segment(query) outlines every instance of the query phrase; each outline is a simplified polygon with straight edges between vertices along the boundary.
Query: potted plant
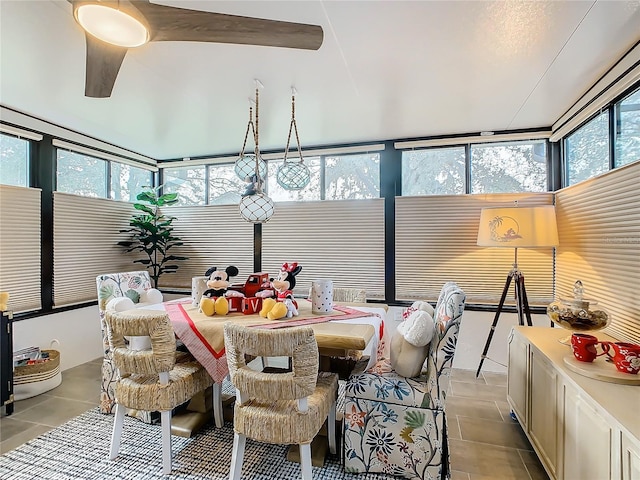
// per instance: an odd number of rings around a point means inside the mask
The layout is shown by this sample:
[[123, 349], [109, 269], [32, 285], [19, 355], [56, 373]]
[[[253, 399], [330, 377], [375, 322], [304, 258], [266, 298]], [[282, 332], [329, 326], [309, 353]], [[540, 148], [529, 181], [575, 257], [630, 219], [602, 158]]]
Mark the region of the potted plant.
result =
[[181, 239], [173, 235], [173, 228], [172, 224], [176, 217], [161, 214], [160, 208], [174, 204], [178, 201], [178, 193], [170, 193], [159, 195], [160, 187], [142, 187], [145, 189], [135, 197], [139, 201], [133, 204], [134, 208], [141, 213], [134, 214], [129, 223], [131, 228], [120, 230], [120, 233], [127, 233], [131, 234], [131, 240], [120, 241], [116, 244], [126, 248], [126, 252], [140, 251], [144, 253], [148, 258], [134, 260], [134, 263], [140, 263], [146, 266], [149, 271], [153, 286], [156, 289], [160, 276], [164, 273], [175, 273], [179, 265], [170, 262], [189, 259], [186, 257], [169, 254], [170, 249], [183, 245]]

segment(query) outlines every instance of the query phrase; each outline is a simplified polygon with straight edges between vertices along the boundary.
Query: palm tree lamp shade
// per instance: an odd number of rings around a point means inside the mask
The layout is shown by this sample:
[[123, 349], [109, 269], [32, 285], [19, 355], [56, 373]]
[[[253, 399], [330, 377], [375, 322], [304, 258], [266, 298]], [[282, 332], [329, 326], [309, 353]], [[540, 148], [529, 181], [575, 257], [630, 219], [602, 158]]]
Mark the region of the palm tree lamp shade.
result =
[[555, 207], [550, 205], [530, 207], [512, 207], [482, 208], [481, 213], [477, 241], [477, 245], [487, 247], [532, 248], [553, 247], [558, 245], [558, 235], [556, 223]]
[[513, 207], [482, 208], [481, 212], [477, 240], [477, 245], [485, 247], [506, 247], [514, 249], [514, 260], [513, 267], [507, 276], [506, 281], [491, 328], [482, 353], [476, 376], [480, 373], [484, 361], [487, 357], [487, 353], [512, 280], [515, 285], [515, 299], [517, 312], [520, 325], [524, 325], [524, 317], [528, 326], [533, 326], [524, 282], [524, 276], [518, 268], [517, 261], [517, 248], [550, 248], [558, 245], [558, 236], [555, 211], [555, 207], [550, 205], [527, 207], [519, 207], [517, 205]]

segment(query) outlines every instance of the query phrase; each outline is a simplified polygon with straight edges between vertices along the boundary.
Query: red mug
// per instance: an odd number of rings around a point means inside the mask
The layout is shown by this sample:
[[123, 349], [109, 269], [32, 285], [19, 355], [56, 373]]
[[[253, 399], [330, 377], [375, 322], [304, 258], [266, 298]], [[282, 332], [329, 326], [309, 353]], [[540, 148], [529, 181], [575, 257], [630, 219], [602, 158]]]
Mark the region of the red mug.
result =
[[[604, 344], [610, 342], [600, 342], [595, 336], [581, 333], [573, 333], [571, 339], [571, 344], [573, 353], [576, 359], [583, 362], [593, 362], [597, 356], [603, 355], [609, 351], [609, 346]], [[603, 353], [597, 353], [597, 345], [602, 343]]]
[[[607, 353], [614, 363], [618, 371], [623, 373], [636, 374], [640, 371], [640, 345], [631, 343], [621, 342], [602, 342], [603, 348], [607, 347]], [[613, 349], [614, 354], [610, 353]]]

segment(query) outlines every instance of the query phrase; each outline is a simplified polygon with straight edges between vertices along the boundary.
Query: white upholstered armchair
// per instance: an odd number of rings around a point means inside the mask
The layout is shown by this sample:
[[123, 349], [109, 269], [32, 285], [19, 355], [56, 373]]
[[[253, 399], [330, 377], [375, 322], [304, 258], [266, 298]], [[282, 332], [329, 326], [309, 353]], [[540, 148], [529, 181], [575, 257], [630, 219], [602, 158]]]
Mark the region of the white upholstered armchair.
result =
[[363, 373], [351, 375], [346, 384], [344, 422], [344, 463], [346, 472], [380, 472], [414, 479], [449, 478], [449, 464], [445, 401], [460, 324], [465, 305], [465, 294], [455, 283], [449, 282], [442, 287], [435, 309], [434, 320], [438, 328], [429, 346], [429, 352], [420, 374], [412, 378], [403, 377], [393, 370], [388, 359], [381, 360], [371, 369]]

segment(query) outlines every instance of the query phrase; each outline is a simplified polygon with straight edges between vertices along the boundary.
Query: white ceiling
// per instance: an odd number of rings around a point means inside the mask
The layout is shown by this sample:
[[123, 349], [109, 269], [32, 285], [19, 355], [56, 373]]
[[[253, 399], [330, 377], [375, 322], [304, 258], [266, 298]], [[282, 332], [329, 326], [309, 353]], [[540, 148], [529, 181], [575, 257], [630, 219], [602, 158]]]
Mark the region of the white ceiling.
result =
[[13, 109], [156, 159], [238, 153], [242, 146], [248, 119], [249, 98], [253, 97], [256, 78], [265, 86], [260, 92], [260, 150], [284, 149], [289, 128], [291, 86], [296, 87], [296, 118], [303, 147], [451, 134], [549, 127], [640, 39], [640, 1], [366, 1], [241, 1], [179, 0], [154, 2], [191, 9], [322, 25], [325, 40], [318, 51], [239, 45], [187, 42], [153, 42], [127, 53], [110, 98], [98, 99], [84, 97], [85, 42], [82, 29], [74, 21], [70, 3], [64, 0], [0, 0], [0, 104]]

